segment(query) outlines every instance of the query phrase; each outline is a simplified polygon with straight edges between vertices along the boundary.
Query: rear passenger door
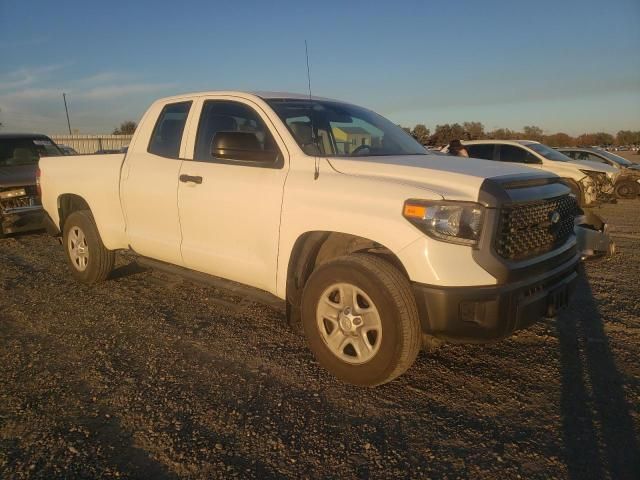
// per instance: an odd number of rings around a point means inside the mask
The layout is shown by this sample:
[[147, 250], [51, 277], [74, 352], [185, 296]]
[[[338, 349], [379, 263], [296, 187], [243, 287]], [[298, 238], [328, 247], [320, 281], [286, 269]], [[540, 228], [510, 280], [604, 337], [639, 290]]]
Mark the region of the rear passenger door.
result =
[[178, 181], [181, 162], [181, 152], [183, 136], [192, 101], [182, 101], [163, 105], [158, 105], [151, 109], [147, 115], [158, 120], [147, 122], [143, 120], [135, 141], [128, 151], [122, 173], [121, 196], [129, 244], [139, 254], [178, 265], [183, 265], [180, 251], [181, 237], [177, 200]]

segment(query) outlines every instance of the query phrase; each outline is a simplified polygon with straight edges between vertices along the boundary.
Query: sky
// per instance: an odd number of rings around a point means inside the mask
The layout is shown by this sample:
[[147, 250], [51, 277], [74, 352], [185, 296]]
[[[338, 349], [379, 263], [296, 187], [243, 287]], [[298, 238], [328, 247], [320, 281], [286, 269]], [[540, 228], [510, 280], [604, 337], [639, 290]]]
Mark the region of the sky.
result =
[[422, 122], [433, 130], [436, 124], [479, 120], [489, 130], [500, 127], [516, 129], [535, 124], [548, 133], [563, 131], [572, 135], [596, 131], [640, 130], [640, 0], [539, 0], [534, 2], [493, 0], [356, 1], [187, 1], [58, 1], [0, 0], [0, 119], [3, 131], [26, 131], [53, 134], [68, 132], [62, 96], [66, 92], [72, 129], [82, 133], [109, 133], [125, 120], [138, 121], [153, 99], [180, 93], [207, 90], [268, 90], [307, 93], [305, 39], [309, 46], [312, 94], [334, 98], [365, 106], [407, 127]]

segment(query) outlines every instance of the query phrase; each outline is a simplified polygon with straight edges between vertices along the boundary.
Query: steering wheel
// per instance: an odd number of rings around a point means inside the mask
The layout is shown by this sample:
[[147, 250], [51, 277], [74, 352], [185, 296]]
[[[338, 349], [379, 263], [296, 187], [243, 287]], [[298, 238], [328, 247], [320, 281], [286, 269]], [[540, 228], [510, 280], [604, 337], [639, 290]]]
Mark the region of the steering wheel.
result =
[[359, 152], [366, 149], [370, 151], [372, 147], [369, 145], [364, 144], [359, 146], [351, 152], [350, 156], [358, 156]]

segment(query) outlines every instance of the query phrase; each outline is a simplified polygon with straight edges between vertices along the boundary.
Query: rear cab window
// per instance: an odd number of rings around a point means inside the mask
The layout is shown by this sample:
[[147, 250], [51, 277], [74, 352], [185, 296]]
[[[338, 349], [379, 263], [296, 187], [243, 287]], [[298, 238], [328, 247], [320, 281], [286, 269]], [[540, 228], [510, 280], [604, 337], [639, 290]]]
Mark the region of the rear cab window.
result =
[[180, 148], [186, 122], [192, 102], [186, 101], [165, 105], [159, 116], [151, 136], [148, 148], [148, 152], [163, 157], [177, 159], [179, 158]]

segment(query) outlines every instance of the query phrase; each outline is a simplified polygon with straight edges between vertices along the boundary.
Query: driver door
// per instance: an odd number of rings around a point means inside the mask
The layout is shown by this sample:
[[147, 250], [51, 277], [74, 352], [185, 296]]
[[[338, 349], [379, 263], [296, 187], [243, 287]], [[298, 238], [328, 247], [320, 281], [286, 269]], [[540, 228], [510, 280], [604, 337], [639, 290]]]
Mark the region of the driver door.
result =
[[195, 139], [194, 144], [189, 147], [181, 167], [178, 189], [178, 205], [182, 235], [181, 253], [186, 267], [270, 291], [275, 293], [281, 205], [288, 164], [285, 148], [269, 119], [258, 106], [236, 97], [220, 97], [202, 98], [196, 107], [200, 110], [199, 121], [189, 137]]

